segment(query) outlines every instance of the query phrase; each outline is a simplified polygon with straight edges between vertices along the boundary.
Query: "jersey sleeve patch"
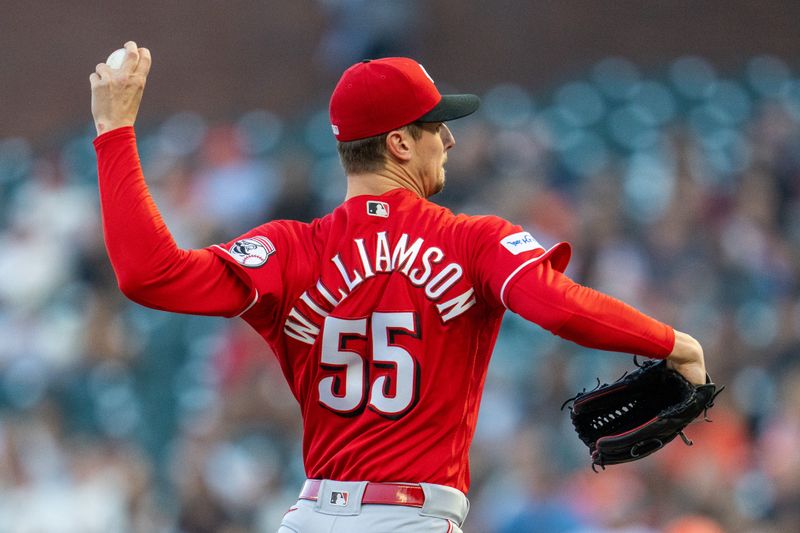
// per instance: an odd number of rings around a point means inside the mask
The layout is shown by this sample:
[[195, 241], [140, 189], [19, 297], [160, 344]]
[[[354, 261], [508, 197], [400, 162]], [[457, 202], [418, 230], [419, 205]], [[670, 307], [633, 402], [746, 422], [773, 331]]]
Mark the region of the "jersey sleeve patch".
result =
[[263, 266], [271, 255], [276, 251], [275, 247], [269, 239], [263, 236], [253, 236], [253, 237], [237, 240], [229, 248], [228, 253], [240, 264], [249, 268], [257, 268]]
[[537, 249], [545, 249], [529, 232], [518, 232], [501, 239], [500, 244], [515, 256], [523, 252], [530, 251]]

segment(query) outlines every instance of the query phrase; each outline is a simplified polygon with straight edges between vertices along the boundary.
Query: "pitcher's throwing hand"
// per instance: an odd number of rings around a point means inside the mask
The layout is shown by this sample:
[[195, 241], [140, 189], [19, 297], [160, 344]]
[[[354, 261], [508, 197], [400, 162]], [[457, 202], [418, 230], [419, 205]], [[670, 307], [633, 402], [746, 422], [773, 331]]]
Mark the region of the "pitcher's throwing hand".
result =
[[139, 48], [135, 42], [129, 40], [124, 46], [126, 54], [121, 66], [117, 70], [104, 63], [99, 63], [90, 77], [92, 99], [91, 108], [98, 135], [123, 126], [132, 126], [135, 122], [149, 70], [152, 62], [150, 52], [147, 48]]

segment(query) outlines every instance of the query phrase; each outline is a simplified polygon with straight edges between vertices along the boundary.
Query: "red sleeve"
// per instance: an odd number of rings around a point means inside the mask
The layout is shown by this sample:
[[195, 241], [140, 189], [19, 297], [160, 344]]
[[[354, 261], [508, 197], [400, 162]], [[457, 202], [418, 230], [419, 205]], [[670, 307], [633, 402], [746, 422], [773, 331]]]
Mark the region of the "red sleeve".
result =
[[507, 291], [512, 282], [526, 271], [542, 263], [549, 263], [557, 270], [562, 272], [566, 269], [571, 253], [570, 244], [562, 242], [547, 250], [529, 233], [522, 228], [496, 216], [470, 217], [467, 235], [462, 238], [468, 248], [468, 264], [477, 292], [484, 301], [495, 307], [507, 307]]
[[94, 141], [98, 162], [98, 173], [103, 226], [106, 247], [121, 290], [129, 298], [145, 306], [168, 311], [206, 315], [235, 316], [243, 312], [255, 296], [255, 289], [227, 263], [210, 250], [183, 250], [178, 247], [162, 219], [145, 183], [137, 151], [134, 128], [124, 127], [100, 135]]
[[[248, 305], [241, 313], [242, 317], [253, 325], [260, 332], [271, 331], [284, 306], [286, 297], [298, 283], [302, 285], [307, 278], [297, 273], [308, 266], [293, 250], [295, 242], [306, 243], [308, 225], [300, 222], [279, 220], [266, 223], [228, 242], [209, 247], [209, 250], [222, 260], [253, 288], [255, 292]], [[254, 324], [253, 320], [257, 321], [258, 325]]]
[[665, 358], [672, 352], [675, 340], [673, 328], [646, 315], [618, 300], [597, 291], [578, 284], [545, 262], [534, 268], [529, 269], [516, 278], [508, 290], [508, 307], [523, 317], [566, 339], [590, 348], [631, 353], [656, 358]]

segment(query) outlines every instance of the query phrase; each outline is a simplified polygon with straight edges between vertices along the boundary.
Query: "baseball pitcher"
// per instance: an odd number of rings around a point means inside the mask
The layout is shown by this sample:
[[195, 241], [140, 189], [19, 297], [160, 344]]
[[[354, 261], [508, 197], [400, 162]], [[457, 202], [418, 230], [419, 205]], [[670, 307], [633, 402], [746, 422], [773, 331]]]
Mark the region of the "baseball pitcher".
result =
[[591, 347], [661, 358], [693, 384], [706, 383], [702, 349], [696, 340], [610, 297], [577, 284], [563, 274], [570, 257], [570, 246], [563, 242], [546, 251], [528, 231], [496, 216], [460, 216], [428, 200], [445, 186], [445, 162], [456, 142], [446, 122], [474, 113], [480, 104], [477, 95], [441, 95], [426, 69], [410, 58], [388, 58], [359, 62], [345, 71], [330, 98], [330, 121], [347, 179], [345, 200], [333, 212], [310, 223], [287, 220], [270, 221], [228, 241], [193, 251], [178, 248], [149, 194], [137, 154], [134, 124], [151, 62], [151, 52], [128, 41], [124, 61], [118, 70], [101, 63], [90, 76], [105, 244], [122, 292], [137, 303], [165, 311], [243, 318], [270, 344], [301, 410], [304, 430], [303, 453], [307, 478], [296, 503], [286, 514], [278, 532], [459, 532], [468, 510], [469, 452], [489, 360], [505, 310], [509, 309], [566, 339]]

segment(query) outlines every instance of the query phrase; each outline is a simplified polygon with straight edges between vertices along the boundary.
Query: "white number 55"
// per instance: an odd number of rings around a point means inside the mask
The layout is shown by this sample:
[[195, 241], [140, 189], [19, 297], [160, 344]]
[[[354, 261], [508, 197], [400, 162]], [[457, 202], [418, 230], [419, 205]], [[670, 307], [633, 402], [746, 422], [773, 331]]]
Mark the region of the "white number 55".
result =
[[[321, 351], [321, 365], [324, 370], [337, 372], [321, 379], [318, 385], [321, 404], [336, 413], [345, 416], [355, 416], [362, 411], [368, 394], [369, 400], [368, 407], [382, 416], [393, 419], [400, 418], [414, 406], [418, 398], [418, 368], [414, 359], [406, 349], [393, 343], [395, 335], [408, 335], [418, 339], [419, 335], [414, 312], [375, 312], [370, 319], [344, 319], [328, 316], [324, 322]], [[370, 385], [368, 360], [361, 354], [347, 347], [348, 343], [360, 338], [372, 347], [372, 363], [379, 369], [385, 369], [389, 372], [376, 378]], [[368, 322], [371, 322], [370, 332], [367, 336]]]

